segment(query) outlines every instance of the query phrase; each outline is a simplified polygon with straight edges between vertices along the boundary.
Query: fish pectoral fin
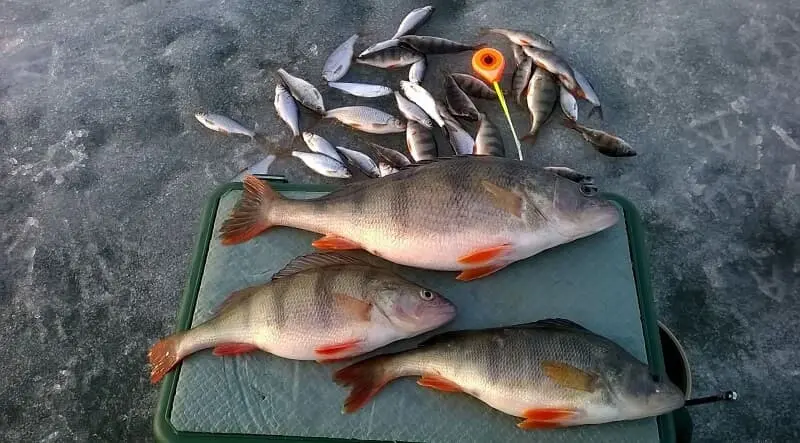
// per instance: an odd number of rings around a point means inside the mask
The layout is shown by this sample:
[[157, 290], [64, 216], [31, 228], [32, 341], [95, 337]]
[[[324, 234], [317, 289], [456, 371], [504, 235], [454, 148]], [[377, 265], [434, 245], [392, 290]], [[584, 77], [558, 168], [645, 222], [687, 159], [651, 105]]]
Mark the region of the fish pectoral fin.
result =
[[343, 293], [334, 294], [334, 298], [340, 310], [349, 317], [362, 321], [369, 322], [371, 315], [372, 304], [363, 300], [358, 299]]
[[573, 418], [579, 414], [578, 409], [558, 408], [537, 408], [525, 410], [523, 413], [525, 420], [517, 424], [518, 427], [525, 430], [532, 429], [554, 428], [564, 426], [567, 420]]
[[484, 188], [492, 196], [492, 204], [499, 209], [501, 209], [519, 218], [521, 217], [522, 209], [522, 197], [511, 191], [486, 180], [482, 180], [481, 183]]
[[557, 384], [563, 387], [588, 392], [593, 392], [597, 387], [597, 382], [599, 378], [597, 375], [580, 369], [566, 363], [556, 361], [546, 360], [541, 363], [542, 369], [549, 378]]
[[424, 374], [417, 382], [418, 385], [429, 388], [445, 392], [463, 392], [463, 389], [451, 381], [438, 375], [432, 374]]
[[251, 344], [243, 343], [223, 343], [225, 344], [220, 344], [214, 347], [212, 354], [215, 356], [230, 356], [237, 355], [254, 351], [259, 350], [257, 346]]
[[461, 272], [456, 278], [457, 280], [464, 281], [469, 281], [481, 278], [489, 275], [494, 273], [507, 266], [507, 264], [500, 264], [496, 265], [489, 265], [475, 268], [467, 269]]
[[319, 347], [314, 350], [317, 355], [321, 357], [322, 360], [334, 358], [343, 358], [347, 355], [351, 355], [361, 344], [363, 340], [357, 339], [347, 341], [343, 342]]
[[513, 248], [510, 244], [506, 243], [498, 246], [491, 247], [474, 250], [469, 253], [458, 258], [457, 261], [463, 264], [478, 264], [487, 263], [510, 252]]
[[349, 250], [362, 249], [361, 246], [345, 238], [332, 234], [326, 234], [325, 236], [312, 242], [312, 246], [319, 249], [328, 250]]

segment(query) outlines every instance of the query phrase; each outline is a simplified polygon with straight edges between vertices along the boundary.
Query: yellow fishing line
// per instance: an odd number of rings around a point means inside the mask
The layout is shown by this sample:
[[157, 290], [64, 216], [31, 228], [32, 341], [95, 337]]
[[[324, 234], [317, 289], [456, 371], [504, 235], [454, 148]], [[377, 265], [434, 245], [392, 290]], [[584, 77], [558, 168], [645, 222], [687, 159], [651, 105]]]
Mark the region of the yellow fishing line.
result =
[[493, 82], [494, 87], [502, 108], [512, 132], [517, 149], [518, 150], [519, 160], [523, 160], [523, 155], [521, 145], [512, 122], [509, 111], [502, 92], [497, 81]]

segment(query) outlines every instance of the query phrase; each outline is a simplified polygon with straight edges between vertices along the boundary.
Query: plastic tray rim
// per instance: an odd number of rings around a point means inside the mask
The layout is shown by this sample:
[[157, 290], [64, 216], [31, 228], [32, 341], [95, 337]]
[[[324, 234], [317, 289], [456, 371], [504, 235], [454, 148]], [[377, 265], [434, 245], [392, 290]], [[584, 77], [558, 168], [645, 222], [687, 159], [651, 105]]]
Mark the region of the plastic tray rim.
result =
[[[621, 206], [628, 236], [628, 243], [643, 329], [646, 353], [650, 367], [659, 378], [667, 378], [663, 358], [649, 276], [649, 260], [645, 252], [644, 231], [638, 209], [628, 200], [618, 194], [604, 193], [603, 197], [612, 200]], [[342, 443], [351, 442], [380, 443], [375, 440], [358, 440], [322, 437], [312, 437], [244, 434], [237, 433], [221, 434], [179, 431], [172, 426], [170, 419], [173, 401], [181, 368], [180, 363], [161, 380], [153, 427], [155, 439], [160, 442], [179, 443], [200, 443], [226, 441], [252, 442], [253, 441]], [[231, 182], [219, 186], [208, 199], [202, 215], [200, 230], [193, 253], [189, 272], [178, 310], [176, 331], [186, 330], [190, 327], [214, 226], [220, 200], [227, 192], [244, 189], [242, 182]], [[332, 192], [337, 186], [295, 184], [268, 180], [269, 185], [278, 191]], [[673, 413], [657, 417], [658, 430], [661, 442], [676, 442], [676, 435]]]

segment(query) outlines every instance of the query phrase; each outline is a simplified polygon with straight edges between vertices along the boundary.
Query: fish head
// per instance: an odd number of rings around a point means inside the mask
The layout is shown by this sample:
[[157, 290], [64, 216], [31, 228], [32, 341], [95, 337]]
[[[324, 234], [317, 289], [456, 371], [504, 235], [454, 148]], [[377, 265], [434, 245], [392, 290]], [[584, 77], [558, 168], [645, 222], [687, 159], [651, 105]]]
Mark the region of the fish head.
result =
[[670, 412], [683, 406], [685, 399], [685, 395], [677, 386], [667, 379], [657, 381], [651, 374], [648, 367], [638, 362], [632, 365], [625, 365], [624, 368], [609, 374], [608, 385], [616, 404], [623, 416], [631, 419], [661, 415]]
[[394, 327], [406, 334], [410, 333], [414, 335], [435, 329], [451, 321], [456, 316], [456, 306], [446, 298], [434, 291], [397, 277], [371, 281], [374, 299], [380, 310]]
[[616, 224], [620, 216], [618, 208], [612, 202], [597, 195], [597, 188], [588, 183], [577, 183], [562, 177], [554, 175], [552, 179], [554, 181], [551, 213], [546, 215], [559, 234], [570, 240], [581, 238], [603, 230]]
[[405, 130], [407, 126], [405, 122], [395, 117], [392, 117], [388, 123], [390, 126], [399, 131], [401, 131]]

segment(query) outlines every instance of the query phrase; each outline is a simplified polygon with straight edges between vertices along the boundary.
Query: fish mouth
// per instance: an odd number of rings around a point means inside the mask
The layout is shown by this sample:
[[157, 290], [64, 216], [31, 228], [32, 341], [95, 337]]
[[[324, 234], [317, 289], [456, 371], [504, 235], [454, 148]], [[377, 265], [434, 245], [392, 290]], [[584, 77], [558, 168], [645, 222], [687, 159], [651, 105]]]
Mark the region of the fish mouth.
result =
[[457, 309], [455, 305], [449, 302], [439, 304], [435, 306], [420, 306], [412, 312], [398, 312], [398, 309], [395, 313], [399, 322], [393, 322], [403, 329], [413, 332], [420, 333], [430, 331], [450, 322], [457, 316]]
[[620, 217], [619, 211], [613, 203], [603, 200], [601, 204], [595, 206], [587, 210], [584, 217], [587, 220], [589, 228], [594, 232], [598, 232], [606, 229], [614, 225], [619, 221]]
[[437, 319], [438, 326], [448, 323], [456, 317], [457, 313], [457, 309], [455, 305], [451, 303], [448, 303], [443, 305], [434, 312], [432, 316]]

